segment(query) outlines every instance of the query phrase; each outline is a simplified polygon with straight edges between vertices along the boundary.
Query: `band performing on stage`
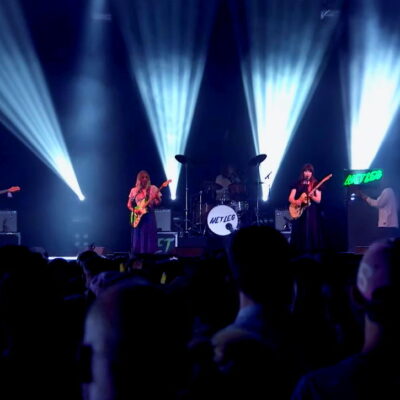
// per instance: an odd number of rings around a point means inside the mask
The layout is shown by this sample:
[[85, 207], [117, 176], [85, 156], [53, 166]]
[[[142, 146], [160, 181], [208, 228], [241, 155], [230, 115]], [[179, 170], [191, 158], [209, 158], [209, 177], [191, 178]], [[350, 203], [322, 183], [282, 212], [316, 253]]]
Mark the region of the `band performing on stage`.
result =
[[[267, 154], [260, 154], [250, 159], [245, 173], [240, 172], [233, 163], [226, 163], [221, 166], [220, 173], [212, 180], [204, 180], [198, 185], [199, 189], [189, 196], [187, 170], [190, 159], [183, 155], [176, 155], [175, 159], [185, 167], [185, 202], [183, 218], [175, 218], [182, 223], [178, 229], [180, 237], [196, 236], [215, 237], [230, 236], [233, 232], [250, 225], [273, 225], [275, 221], [271, 218], [266, 220], [261, 216], [259, 204], [260, 196], [260, 185], [265, 184], [265, 180], [269, 178], [270, 172], [262, 182], [259, 178], [254, 182], [254, 176], [250, 178], [253, 166], [257, 168], [254, 175], [259, 175], [260, 164], [267, 158]], [[314, 166], [307, 162], [302, 168], [298, 180], [291, 186], [288, 200], [289, 204], [287, 211], [286, 222], [280, 231], [285, 230], [294, 250], [299, 253], [320, 251], [324, 249], [324, 235], [322, 227], [320, 205], [322, 198], [322, 185], [331, 178], [332, 174], [326, 176], [319, 182], [314, 175]], [[145, 171], [140, 171], [137, 177], [136, 185], [130, 191], [127, 206], [131, 213], [132, 238], [131, 249], [131, 254], [154, 253], [157, 249], [156, 241], [157, 233], [156, 220], [154, 210], [161, 202], [161, 190], [169, 185], [172, 180], [167, 180], [159, 187], [151, 185], [149, 174]]]

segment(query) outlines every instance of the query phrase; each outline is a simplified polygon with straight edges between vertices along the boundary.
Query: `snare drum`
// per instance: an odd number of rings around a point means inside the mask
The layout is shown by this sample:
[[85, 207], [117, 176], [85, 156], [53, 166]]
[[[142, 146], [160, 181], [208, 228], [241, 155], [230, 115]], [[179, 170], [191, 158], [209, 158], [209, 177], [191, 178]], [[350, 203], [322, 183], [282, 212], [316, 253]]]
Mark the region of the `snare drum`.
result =
[[237, 229], [238, 223], [238, 218], [235, 210], [228, 206], [224, 205], [218, 205], [210, 210], [207, 217], [207, 224], [209, 229], [214, 233], [221, 236], [226, 236], [230, 234]]

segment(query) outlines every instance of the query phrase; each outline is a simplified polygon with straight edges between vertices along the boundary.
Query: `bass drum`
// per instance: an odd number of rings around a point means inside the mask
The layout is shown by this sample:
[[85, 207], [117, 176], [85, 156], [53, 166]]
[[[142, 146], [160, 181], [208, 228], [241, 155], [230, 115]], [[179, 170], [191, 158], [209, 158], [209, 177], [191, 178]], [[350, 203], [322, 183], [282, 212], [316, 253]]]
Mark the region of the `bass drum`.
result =
[[232, 233], [237, 229], [238, 225], [238, 217], [234, 209], [228, 206], [224, 205], [218, 205], [211, 209], [207, 216], [207, 225], [210, 231], [220, 236], [226, 236]]

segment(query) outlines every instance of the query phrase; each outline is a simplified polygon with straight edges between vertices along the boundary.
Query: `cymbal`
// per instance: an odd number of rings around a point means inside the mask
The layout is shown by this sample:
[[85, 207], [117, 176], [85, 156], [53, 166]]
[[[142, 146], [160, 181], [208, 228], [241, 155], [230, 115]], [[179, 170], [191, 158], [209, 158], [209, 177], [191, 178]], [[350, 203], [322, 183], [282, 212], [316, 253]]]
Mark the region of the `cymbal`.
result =
[[175, 155], [175, 159], [179, 162], [183, 164], [186, 164], [188, 160], [186, 156], [178, 154], [179, 155]]
[[190, 157], [183, 155], [177, 154], [179, 155], [175, 155], [175, 159], [180, 163], [184, 164], [184, 165], [188, 164], [189, 165], [198, 166], [200, 167], [206, 164], [203, 160], [195, 159], [197, 158]]
[[267, 157], [267, 155], [265, 154], [260, 154], [250, 159], [250, 160], [248, 164], [251, 166], [255, 166], [261, 164]]
[[204, 181], [202, 185], [203, 190], [219, 190], [223, 188], [221, 185], [212, 181]]

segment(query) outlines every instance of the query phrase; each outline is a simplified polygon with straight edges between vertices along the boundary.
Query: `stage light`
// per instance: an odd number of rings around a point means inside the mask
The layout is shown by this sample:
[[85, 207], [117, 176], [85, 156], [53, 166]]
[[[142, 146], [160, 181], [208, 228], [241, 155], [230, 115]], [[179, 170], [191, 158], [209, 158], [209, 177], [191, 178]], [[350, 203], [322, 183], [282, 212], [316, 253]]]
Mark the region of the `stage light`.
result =
[[0, 1], [0, 58], [1, 62], [0, 73], [0, 121], [19, 139], [26, 145], [73, 190], [80, 200], [84, 200], [63, 137], [40, 64], [34, 50], [27, 28], [17, 1]]
[[130, 58], [132, 76], [136, 80], [146, 111], [167, 179], [172, 179], [170, 186], [171, 198], [175, 199], [181, 164], [174, 159], [174, 154], [184, 154], [206, 59], [206, 51], [216, 6], [219, 1], [211, 0], [205, 2], [201, 0], [180, 0], [170, 1], [148, 0], [134, 0], [129, 2], [123, 1], [118, 2], [123, 31]]
[[383, 15], [378, 12], [378, 1], [359, 2], [357, 12], [349, 21], [349, 55], [342, 64], [342, 87], [344, 102], [344, 112], [346, 120], [346, 131], [347, 135], [349, 164], [351, 169], [365, 169], [370, 168], [387, 133], [400, 104], [400, 36], [397, 25], [394, 31], [383, 20]]
[[242, 76], [256, 154], [263, 153], [268, 154], [268, 159], [258, 167], [261, 178], [272, 172], [269, 185], [263, 185], [263, 200], [267, 200], [270, 188], [273, 184], [285, 153], [317, 82], [329, 39], [337, 19], [327, 19], [322, 22], [320, 18], [320, 8], [318, 2], [310, 1], [294, 2], [290, 0], [251, 0], [241, 3], [231, 2], [237, 40], [240, 51]]

